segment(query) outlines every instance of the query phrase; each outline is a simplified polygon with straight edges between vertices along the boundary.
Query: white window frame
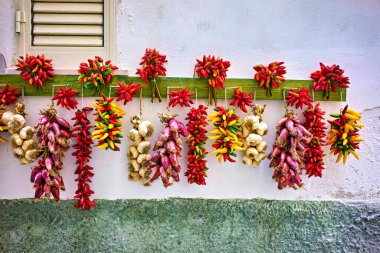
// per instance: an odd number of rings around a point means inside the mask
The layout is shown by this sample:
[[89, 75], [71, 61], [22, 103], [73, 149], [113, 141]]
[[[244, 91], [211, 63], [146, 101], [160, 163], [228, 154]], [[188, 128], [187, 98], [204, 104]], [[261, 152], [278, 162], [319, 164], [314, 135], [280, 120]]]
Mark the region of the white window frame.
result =
[[32, 0], [18, 0], [18, 7], [16, 4], [16, 32], [18, 36], [17, 58], [26, 54], [34, 55], [43, 53], [47, 57], [53, 59], [53, 65], [56, 70], [75, 70], [79, 66], [80, 62], [86, 61], [89, 58], [93, 58], [97, 55], [105, 59], [110, 59], [116, 64], [116, 25], [116, 0], [104, 0], [104, 47], [70, 47], [48, 46], [32, 46], [32, 41], [31, 26], [32, 28], [31, 10]]

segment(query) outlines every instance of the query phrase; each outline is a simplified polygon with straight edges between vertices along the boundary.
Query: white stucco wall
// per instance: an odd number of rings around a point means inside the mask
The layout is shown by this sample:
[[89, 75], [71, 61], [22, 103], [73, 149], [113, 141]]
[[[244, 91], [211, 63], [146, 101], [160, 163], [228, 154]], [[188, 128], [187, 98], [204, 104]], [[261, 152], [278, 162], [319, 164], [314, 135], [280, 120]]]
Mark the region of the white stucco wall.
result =
[[[117, 0], [117, 41], [118, 65], [129, 70], [133, 74], [146, 47], [156, 47], [168, 57], [168, 76], [192, 76], [195, 59], [205, 54], [219, 55], [232, 63], [228, 77], [251, 78], [253, 74], [252, 65], [278, 60], [286, 61], [287, 79], [308, 79], [311, 72], [318, 68], [319, 60], [329, 65], [335, 63], [340, 64], [352, 81], [348, 94], [348, 104], [363, 113], [363, 121], [367, 126], [362, 132], [366, 140], [361, 146], [360, 154], [362, 158], [359, 162], [351, 156], [346, 166], [336, 165], [333, 157], [326, 157], [327, 166], [322, 178], [303, 178], [305, 189], [279, 191], [271, 177], [273, 169], [268, 169], [268, 159], [257, 169], [246, 167], [240, 163], [219, 165], [214, 156], [208, 154], [208, 173], [207, 186], [188, 185], [183, 174], [186, 169], [186, 158], [182, 158], [183, 171], [180, 182], [166, 190], [158, 180], [148, 189], [128, 180], [126, 151], [128, 144], [126, 138], [120, 152], [94, 150], [92, 164], [95, 168], [95, 175], [93, 180], [94, 198], [155, 198], [178, 197], [232, 198], [307, 199], [362, 200], [380, 201], [380, 169], [379, 146], [380, 92], [379, 88], [380, 42], [380, 1], [312, 1], [280, 0], [260, 1], [243, 0], [239, 1], [216, 0], [210, 1], [191, 0], [187, 1], [169, 0]], [[29, 182], [30, 166], [19, 166], [17, 160], [12, 157], [9, 145], [0, 144], [0, 198], [21, 198], [34, 196]], [[0, 53], [4, 54], [9, 66], [15, 51], [15, 42], [13, 28], [14, 10], [10, 1], [0, 0]], [[272, 130], [265, 138], [271, 145], [274, 137], [274, 126], [283, 113], [283, 103], [279, 101], [262, 101], [268, 105], [264, 118]], [[76, 190], [73, 158], [69, 154], [65, 159], [65, 167], [63, 174], [67, 190], [62, 194], [62, 198], [71, 198]], [[50, 103], [47, 97], [27, 97], [25, 101], [29, 115], [27, 120], [31, 125], [38, 119], [38, 110]], [[165, 105], [152, 105], [147, 98], [144, 102], [144, 116], [156, 124], [155, 138], [159, 135], [160, 127], [156, 112], [165, 111]], [[137, 100], [126, 107], [128, 115], [125, 119], [124, 133], [130, 128], [129, 117], [138, 112]], [[338, 111], [346, 103], [334, 102], [322, 102], [323, 107], [329, 113]], [[73, 114], [60, 109], [61, 115], [69, 119]], [[86, 97], [85, 104], [89, 106], [91, 99]], [[182, 110], [179, 119], [184, 119], [185, 115]], [[180, 108], [172, 111], [180, 113]]]

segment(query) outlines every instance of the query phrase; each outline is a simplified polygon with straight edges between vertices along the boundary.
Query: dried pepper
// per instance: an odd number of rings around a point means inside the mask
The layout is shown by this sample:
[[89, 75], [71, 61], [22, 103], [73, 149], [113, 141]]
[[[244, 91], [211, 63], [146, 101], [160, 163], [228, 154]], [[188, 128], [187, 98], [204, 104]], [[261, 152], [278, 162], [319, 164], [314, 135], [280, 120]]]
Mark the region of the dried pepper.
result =
[[199, 105], [198, 108], [192, 108], [187, 115], [186, 119], [188, 122], [186, 125], [189, 133], [189, 137], [186, 142], [189, 144], [189, 149], [187, 157], [188, 164], [187, 165], [188, 168], [184, 175], [188, 177], [188, 183], [195, 183], [199, 185], [206, 185], [205, 177], [208, 169], [206, 165], [206, 160], [205, 158], [208, 152], [206, 150], [204, 146], [207, 140], [206, 132], [207, 133], [206, 128], [208, 124], [207, 119], [207, 108], [203, 105]]
[[348, 88], [350, 83], [348, 77], [343, 76], [344, 72], [338, 65], [334, 64], [331, 66], [324, 65], [323, 63], [320, 63], [320, 69], [314, 72], [309, 76], [315, 81], [313, 84], [313, 90], [317, 91], [322, 90], [324, 91], [324, 98], [328, 100], [330, 91], [336, 92], [338, 87], [343, 88]]
[[233, 99], [235, 99], [229, 104], [233, 106], [238, 106], [242, 111], [246, 113], [247, 111], [247, 110], [246, 106], [251, 107], [253, 106], [251, 99], [252, 97], [252, 93], [249, 93], [245, 94], [242, 89], [243, 88], [236, 88], [234, 91]]
[[123, 83], [119, 82], [117, 82], [119, 88], [116, 89], [115, 92], [118, 96], [119, 97], [115, 100], [118, 101], [124, 100], [124, 103], [123, 103], [125, 106], [128, 102], [132, 101], [132, 97], [135, 95], [137, 95], [137, 91], [139, 91], [142, 87], [141, 88], [140, 84], [135, 84], [135, 83], [128, 85], [124, 85]]
[[0, 106], [7, 106], [16, 103], [19, 95], [20, 93], [17, 91], [18, 87], [16, 87], [10, 88], [9, 84], [6, 84], [3, 90], [0, 87]]
[[178, 91], [172, 91], [168, 93], [169, 97], [170, 97], [169, 102], [169, 106], [173, 107], [173, 108], [178, 105], [181, 107], [190, 107], [191, 104], [193, 104], [193, 102], [191, 98], [194, 94], [189, 92], [190, 91], [186, 88], [182, 88]]
[[313, 101], [309, 94], [309, 89], [307, 88], [301, 88], [297, 90], [291, 89], [290, 90], [286, 98], [286, 104], [289, 106], [294, 106], [297, 110], [298, 108], [303, 109], [304, 105], [309, 107], [313, 105], [312, 104]]
[[146, 83], [150, 82], [152, 87], [152, 97], [151, 101], [154, 102], [155, 99], [158, 99], [160, 103], [162, 99], [156, 80], [156, 78], [160, 76], [166, 76], [166, 68], [164, 67], [164, 63], [168, 62], [165, 55], [160, 54], [158, 50], [149, 48], [147, 48], [145, 53], [140, 63], [142, 67], [137, 70], [136, 74], [140, 75], [141, 79]]
[[103, 99], [99, 99], [96, 103], [92, 103], [96, 110], [96, 118], [95, 131], [92, 132], [92, 140], [98, 139], [97, 147], [100, 149], [110, 149], [114, 151], [118, 151], [121, 149], [115, 144], [121, 143], [121, 139], [123, 138], [122, 131], [122, 118], [125, 113], [122, 108], [113, 102], [114, 98], [109, 98], [102, 94], [101, 94]]
[[235, 150], [243, 150], [243, 144], [241, 141], [241, 127], [242, 123], [239, 119], [239, 117], [235, 114], [233, 109], [225, 109], [221, 106], [217, 106], [213, 109], [217, 112], [209, 115], [210, 120], [214, 125], [214, 129], [210, 133], [216, 135], [212, 136], [209, 136], [209, 139], [216, 140], [212, 146], [215, 150], [210, 153], [213, 154], [215, 153], [220, 164], [223, 161], [236, 162], [231, 156], [237, 157]]
[[93, 171], [92, 173], [93, 168], [88, 164], [91, 158], [92, 148], [93, 140], [92, 142], [90, 130], [92, 126], [90, 121], [88, 118], [88, 113], [94, 109], [89, 107], [85, 107], [82, 109], [76, 111], [75, 116], [72, 120], [75, 120], [72, 130], [72, 136], [76, 142], [73, 146], [74, 151], [72, 154], [72, 156], [76, 157], [76, 161], [77, 167], [74, 173], [78, 175], [76, 180], [78, 188], [75, 193], [74, 199], [78, 199], [78, 202], [73, 206], [77, 208], [81, 208], [84, 210], [89, 210], [97, 205], [89, 197], [94, 193], [91, 189], [89, 183], [92, 183], [91, 179], [94, 175]]
[[230, 61], [224, 61], [222, 58], [209, 55], [209, 56], [204, 55], [202, 60], [196, 59], [197, 62], [195, 66], [195, 71], [198, 75], [199, 78], [204, 78], [208, 79], [209, 87], [209, 94], [208, 103], [212, 105], [212, 100], [214, 100], [214, 104], [217, 105], [217, 100], [216, 96], [215, 89], [220, 89], [224, 88], [224, 85], [226, 80], [228, 68], [230, 67]]
[[40, 89], [43, 87], [43, 83], [47, 80], [51, 80], [54, 75], [52, 64], [52, 59], [46, 59], [44, 55], [31, 56], [27, 54], [25, 57], [19, 57], [17, 65], [16, 63], [17, 70], [21, 71], [21, 75], [23, 80], [28, 81], [30, 86], [34, 86]]
[[338, 155], [335, 163], [339, 163], [343, 156], [343, 164], [345, 164], [347, 160], [349, 154], [354, 155], [359, 161], [359, 156], [356, 151], [359, 147], [359, 143], [364, 140], [359, 134], [359, 129], [365, 126], [365, 125], [357, 122], [361, 119], [361, 114], [355, 110], [349, 109], [347, 104], [341, 113], [335, 114], [330, 114], [330, 116], [336, 118], [336, 119], [332, 121], [327, 121], [330, 123], [331, 127], [326, 145], [331, 145], [330, 150], [331, 150], [330, 154]]
[[320, 108], [320, 103], [315, 106], [311, 105], [310, 107], [303, 112], [305, 119], [303, 126], [312, 134], [311, 141], [304, 146], [306, 147], [303, 160], [305, 164], [306, 173], [309, 177], [313, 176], [318, 177], [322, 177], [322, 172], [325, 168], [324, 167], [324, 162], [323, 158], [325, 155], [322, 147], [325, 143], [326, 132], [326, 128], [323, 115], [324, 116], [325, 112]]
[[283, 66], [284, 62], [273, 62], [266, 66], [265, 66], [261, 64], [254, 66], [253, 69], [257, 72], [254, 76], [255, 80], [257, 80], [260, 86], [266, 89], [267, 91], [267, 95], [272, 96], [272, 89], [274, 88], [278, 88], [285, 80], [286, 68], [287, 67]]
[[100, 94], [101, 87], [110, 83], [114, 75], [113, 71], [118, 69], [118, 67], [113, 65], [110, 60], [104, 61], [100, 56], [95, 56], [95, 59], [88, 59], [87, 62], [81, 62], [78, 71], [79, 75], [77, 80], [82, 83], [87, 88], [94, 88], [97, 94]]
[[57, 93], [52, 99], [54, 102], [54, 100], [58, 100], [57, 105], [61, 105], [62, 108], [66, 108], [68, 110], [72, 109], [76, 109], [77, 107], [78, 102], [75, 100], [74, 96], [78, 94], [78, 91], [70, 88], [65, 87], [61, 87]]

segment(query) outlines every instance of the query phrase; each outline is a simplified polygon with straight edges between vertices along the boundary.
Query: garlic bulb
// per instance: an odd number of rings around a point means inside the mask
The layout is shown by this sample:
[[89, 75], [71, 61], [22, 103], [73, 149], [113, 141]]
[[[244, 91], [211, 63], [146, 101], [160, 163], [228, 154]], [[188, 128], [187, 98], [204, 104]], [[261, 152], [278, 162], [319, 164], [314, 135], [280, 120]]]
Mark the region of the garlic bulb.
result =
[[19, 160], [21, 164], [29, 164], [36, 160], [38, 156], [37, 147], [38, 146], [36, 142], [33, 138], [34, 133], [34, 129], [30, 126], [25, 126], [25, 119], [23, 115], [25, 115], [24, 110], [23, 112], [25, 106], [21, 103], [16, 103], [15, 108], [17, 113], [7, 112], [3, 114], [2, 119], [4, 118], [7, 123], [8, 129], [11, 134], [11, 142], [13, 149], [14, 154]]
[[253, 108], [253, 115], [249, 115], [244, 119], [242, 127], [242, 134], [245, 139], [244, 143], [245, 147], [245, 153], [243, 156], [243, 161], [244, 165], [249, 166], [255, 167], [259, 166], [260, 162], [265, 159], [266, 156], [265, 151], [267, 147], [267, 143], [261, 138], [268, 133], [268, 125], [262, 121], [262, 113], [264, 112], [265, 106], [255, 104]]
[[133, 127], [129, 132], [127, 136], [131, 144], [128, 149], [129, 169], [129, 179], [133, 181], [139, 182], [145, 186], [150, 186], [150, 179], [151, 171], [147, 165], [148, 161], [150, 158], [149, 151], [151, 147], [151, 142], [145, 139], [152, 136], [154, 129], [153, 124], [149, 121], [142, 121], [141, 116], [136, 115], [130, 118], [130, 122], [132, 123]]

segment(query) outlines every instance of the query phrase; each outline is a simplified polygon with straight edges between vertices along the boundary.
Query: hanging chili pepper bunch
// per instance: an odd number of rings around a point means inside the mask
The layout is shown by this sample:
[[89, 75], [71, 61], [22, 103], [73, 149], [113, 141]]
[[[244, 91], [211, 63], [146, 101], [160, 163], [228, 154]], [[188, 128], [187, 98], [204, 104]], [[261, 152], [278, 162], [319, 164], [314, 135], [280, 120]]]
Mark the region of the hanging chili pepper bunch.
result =
[[66, 108], [68, 110], [72, 109], [76, 109], [78, 103], [74, 97], [74, 96], [78, 94], [78, 91], [67, 87], [61, 87], [55, 96], [53, 96], [52, 100], [58, 100], [57, 105], [61, 105], [62, 108]]
[[268, 126], [262, 119], [262, 115], [265, 109], [265, 104], [264, 106], [256, 104], [253, 107], [253, 114], [246, 116], [243, 122], [242, 129], [242, 137], [244, 140], [244, 145], [245, 151], [243, 157], [243, 161], [244, 165], [248, 166], [257, 167], [266, 157], [265, 151], [267, 148], [267, 143], [261, 138], [268, 133]]
[[252, 93], [249, 93], [245, 94], [242, 89], [243, 88], [236, 88], [234, 91], [233, 99], [235, 99], [229, 104], [233, 106], [238, 106], [243, 112], [247, 113], [247, 109], [246, 106], [251, 107], [253, 106], [251, 99], [252, 97]]
[[331, 145], [330, 150], [331, 150], [330, 154], [338, 155], [335, 163], [339, 163], [343, 156], [343, 164], [345, 164], [347, 160], [349, 154], [353, 154], [359, 160], [359, 155], [357, 154], [356, 149], [359, 149], [359, 143], [365, 139], [360, 138], [359, 129], [365, 126], [365, 125], [357, 122], [361, 119], [361, 115], [356, 110], [348, 109], [348, 105], [346, 105], [340, 114], [330, 114], [330, 116], [336, 118], [336, 119], [332, 121], [327, 121], [330, 123], [331, 127], [326, 145]]
[[110, 149], [114, 151], [118, 151], [121, 149], [115, 144], [121, 143], [121, 138], [123, 138], [122, 131], [122, 118], [125, 113], [121, 107], [113, 102], [114, 98], [109, 98], [102, 94], [103, 99], [99, 99], [96, 103], [92, 103], [95, 108], [97, 112], [95, 113], [96, 117], [95, 131], [92, 132], [92, 140], [98, 139], [97, 147], [100, 149]]
[[116, 100], [117, 101], [119, 101], [124, 100], [123, 104], [125, 105], [129, 102], [132, 101], [132, 97], [135, 95], [137, 95], [137, 92], [142, 88], [140, 84], [132, 83], [134, 84], [126, 85], [122, 84], [124, 83], [118, 82], [117, 83], [119, 86], [120, 87], [116, 89], [115, 92], [118, 96]]
[[289, 106], [294, 106], [297, 110], [298, 108], [303, 109], [303, 105], [310, 107], [312, 106], [312, 103], [313, 101], [309, 94], [309, 89], [307, 88], [303, 88], [303, 87], [297, 90], [291, 89], [286, 97], [286, 104]]
[[230, 61], [224, 61], [222, 58], [209, 55], [209, 56], [204, 55], [202, 60], [196, 59], [197, 62], [195, 66], [195, 71], [198, 75], [199, 78], [204, 78], [208, 79], [209, 87], [209, 94], [208, 103], [212, 105], [212, 100], [214, 100], [214, 104], [217, 105], [217, 100], [216, 96], [215, 89], [220, 89], [224, 88], [224, 85], [226, 80], [228, 68], [230, 67]]
[[77, 208], [81, 208], [84, 210], [90, 210], [91, 207], [95, 207], [96, 205], [90, 198], [94, 192], [90, 189], [91, 178], [95, 175], [92, 171], [94, 169], [88, 164], [91, 158], [93, 140], [92, 142], [90, 130], [91, 128], [91, 123], [88, 117], [88, 113], [92, 111], [93, 109], [89, 107], [84, 107], [84, 108], [75, 112], [75, 117], [71, 119], [75, 121], [72, 130], [72, 137], [75, 138], [76, 143], [72, 146], [75, 151], [72, 154], [72, 156], [76, 157], [76, 161], [77, 167], [74, 174], [78, 175], [77, 180], [76, 178], [78, 188], [76, 190], [74, 198], [79, 201], [73, 206]]
[[187, 165], [188, 168], [184, 175], [188, 177], [188, 183], [195, 183], [199, 185], [206, 185], [205, 177], [208, 169], [206, 165], [206, 159], [207, 152], [204, 146], [207, 140], [206, 132], [207, 133], [206, 128], [208, 124], [207, 119], [207, 108], [203, 105], [199, 105], [198, 108], [191, 108], [185, 119], [189, 121], [186, 125], [189, 133], [189, 136], [186, 142], [189, 144], [189, 149], [187, 157], [188, 164]]
[[47, 80], [51, 80], [54, 75], [52, 64], [52, 59], [45, 59], [44, 55], [31, 56], [27, 54], [25, 57], [19, 57], [17, 65], [16, 63], [17, 70], [21, 71], [21, 75], [23, 80], [28, 81], [30, 86], [34, 86], [38, 88], [43, 88], [43, 83]]
[[161, 103], [162, 98], [156, 82], [156, 78], [160, 76], [166, 76], [166, 68], [164, 67], [164, 63], [168, 62], [165, 55], [160, 54], [158, 50], [149, 48], [147, 48], [145, 53], [140, 63], [142, 67], [137, 70], [136, 74], [140, 75], [141, 79], [146, 83], [150, 82], [152, 87], [152, 103], [157, 98]]
[[15, 109], [15, 114], [11, 111], [4, 112], [0, 120], [6, 125], [6, 127], [11, 135], [11, 139], [12, 149], [14, 156], [18, 159], [21, 164], [29, 164], [35, 161], [37, 158], [38, 153], [37, 148], [37, 142], [33, 138], [34, 133], [34, 129], [30, 126], [26, 126], [25, 113], [25, 105], [21, 103], [16, 103], [14, 107]]
[[187, 138], [189, 134], [185, 126], [180, 122], [175, 119], [175, 115], [163, 114], [159, 114], [160, 119], [162, 123], [166, 124], [166, 125], [163, 131], [160, 135], [154, 146], [153, 151], [156, 151], [151, 156], [148, 163], [148, 168], [152, 170], [151, 179], [151, 183], [160, 177], [165, 187], [171, 186], [174, 183], [169, 180], [172, 178], [177, 182], [180, 180], [179, 175], [181, 168], [178, 158], [182, 156], [182, 148], [183, 150], [182, 141], [179, 136]]
[[305, 164], [306, 173], [309, 177], [313, 176], [318, 177], [322, 177], [322, 172], [324, 169], [324, 162], [323, 158], [325, 155], [322, 147], [325, 143], [326, 131], [326, 128], [323, 115], [324, 116], [325, 112], [320, 108], [319, 102], [316, 106], [311, 105], [310, 107], [303, 112], [305, 119], [303, 126], [312, 134], [311, 141], [305, 145], [305, 151], [303, 160]]
[[278, 184], [278, 189], [282, 189], [286, 187], [291, 187], [294, 189], [304, 186], [301, 179], [301, 170], [305, 168], [304, 157], [305, 147], [310, 140], [312, 135], [309, 131], [305, 129], [301, 122], [291, 110], [287, 110], [284, 118], [281, 119], [277, 125], [277, 129], [272, 151], [267, 158], [271, 160], [270, 167], [276, 168], [272, 177]]
[[343, 88], [349, 88], [348, 84], [350, 84], [349, 79], [348, 77], [343, 76], [344, 72], [339, 66], [339, 65], [334, 64], [331, 66], [324, 65], [323, 63], [320, 63], [320, 66], [321, 70], [318, 70], [312, 73], [310, 76], [315, 81], [313, 84], [313, 89], [316, 91], [323, 90], [324, 92], [324, 98], [327, 99], [329, 98], [329, 93], [331, 89], [334, 92], [336, 92], [338, 87]]
[[110, 83], [114, 75], [113, 71], [118, 69], [118, 67], [111, 64], [111, 60], [104, 61], [101, 57], [95, 55], [95, 59], [88, 59], [88, 62], [81, 62], [78, 71], [79, 75], [77, 80], [82, 83], [87, 88], [91, 87], [95, 89], [96, 93], [99, 94], [102, 86], [107, 85]]
[[221, 106], [217, 106], [213, 109], [217, 112], [209, 115], [210, 120], [214, 125], [214, 129], [210, 133], [216, 135], [212, 136], [209, 136], [209, 139], [216, 140], [212, 146], [215, 150], [210, 153], [216, 155], [220, 164], [223, 161], [236, 162], [231, 156], [237, 157], [235, 150], [243, 150], [243, 144], [240, 140], [242, 136], [241, 135], [241, 127], [242, 123], [239, 119], [239, 117], [235, 114], [233, 109], [225, 109]]
[[148, 162], [150, 158], [149, 151], [151, 147], [151, 142], [147, 139], [152, 136], [154, 131], [154, 125], [149, 121], [145, 120], [143, 121], [139, 115], [134, 115], [136, 116], [131, 117], [130, 122], [132, 123], [133, 127], [129, 132], [127, 137], [130, 143], [128, 155], [129, 165], [129, 179], [133, 181], [139, 182], [145, 186], [150, 186], [150, 180], [151, 170], [148, 166]]
[[170, 96], [169, 102], [169, 106], [173, 107], [173, 108], [178, 105], [181, 107], [190, 107], [190, 104], [193, 104], [193, 102], [191, 98], [194, 94], [190, 92], [187, 88], [182, 88], [178, 91], [172, 91], [168, 93], [169, 98]]
[[3, 90], [0, 87], [0, 106], [7, 106], [16, 103], [19, 95], [20, 93], [17, 91], [18, 87], [16, 87], [10, 88], [9, 84], [6, 84]]
[[261, 64], [254, 66], [253, 69], [257, 72], [254, 76], [255, 80], [257, 80], [260, 86], [266, 89], [267, 91], [267, 95], [273, 96], [272, 95], [272, 90], [273, 88], [277, 88], [279, 87], [281, 83], [285, 82], [286, 67], [282, 65], [285, 63], [283, 62], [273, 62], [266, 66], [265, 66]]
[[59, 171], [63, 169], [63, 164], [62, 159], [69, 148], [71, 133], [71, 126], [66, 120], [57, 116], [57, 112], [52, 106], [46, 110], [41, 111], [41, 115], [43, 115], [38, 121], [35, 127], [38, 140], [38, 149], [41, 153], [41, 156], [38, 161], [38, 165], [32, 168], [31, 177], [31, 182], [34, 183], [35, 193], [35, 201], [41, 198], [44, 193], [48, 199], [51, 193], [58, 204], [60, 200], [60, 190], [65, 190], [64, 183]]

